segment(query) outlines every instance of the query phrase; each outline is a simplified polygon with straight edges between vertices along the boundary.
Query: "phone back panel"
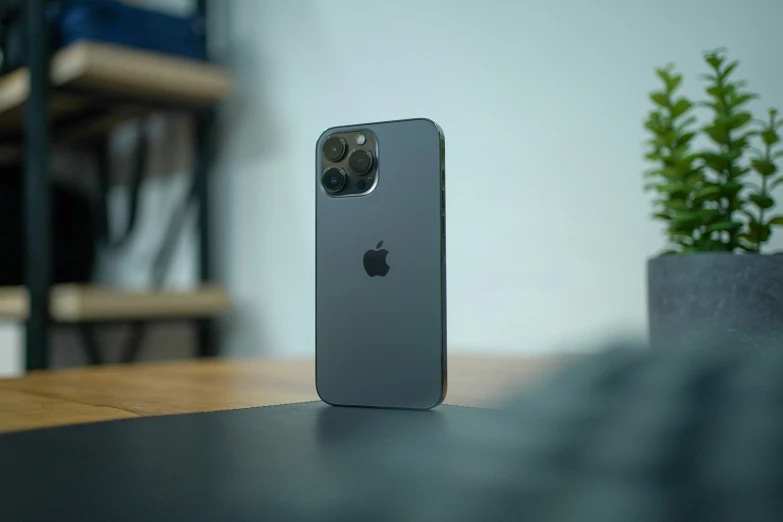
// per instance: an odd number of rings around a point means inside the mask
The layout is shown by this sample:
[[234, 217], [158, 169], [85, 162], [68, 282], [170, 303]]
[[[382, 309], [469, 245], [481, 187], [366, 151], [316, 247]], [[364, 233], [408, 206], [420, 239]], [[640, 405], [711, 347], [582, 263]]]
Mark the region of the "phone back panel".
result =
[[[430, 408], [442, 403], [446, 390], [445, 183], [443, 135], [436, 124], [425, 118], [330, 128], [319, 138], [316, 151], [316, 382], [319, 395], [325, 402], [336, 405], [412, 408]], [[330, 135], [354, 131], [370, 134], [376, 139], [376, 183], [372, 191], [363, 196], [331, 197], [321, 186], [321, 174], [324, 169], [323, 143]], [[387, 250], [388, 273], [384, 276], [369, 276], [363, 260], [367, 250], [375, 250], [382, 240], [381, 249]]]

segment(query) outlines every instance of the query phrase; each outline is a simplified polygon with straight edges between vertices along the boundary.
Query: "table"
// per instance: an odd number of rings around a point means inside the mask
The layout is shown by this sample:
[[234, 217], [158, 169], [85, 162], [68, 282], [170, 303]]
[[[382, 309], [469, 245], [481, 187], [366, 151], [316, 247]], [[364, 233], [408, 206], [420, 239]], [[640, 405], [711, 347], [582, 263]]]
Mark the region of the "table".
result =
[[[314, 362], [310, 359], [291, 360], [275, 359], [202, 359], [166, 363], [102, 366], [56, 371], [33, 372], [23, 378], [0, 380], [0, 432], [12, 431], [137, 417], [225, 410], [318, 400], [314, 384]], [[531, 385], [562, 363], [563, 357], [461, 357], [449, 357], [449, 389], [446, 404], [466, 406], [488, 406], [504, 395]]]

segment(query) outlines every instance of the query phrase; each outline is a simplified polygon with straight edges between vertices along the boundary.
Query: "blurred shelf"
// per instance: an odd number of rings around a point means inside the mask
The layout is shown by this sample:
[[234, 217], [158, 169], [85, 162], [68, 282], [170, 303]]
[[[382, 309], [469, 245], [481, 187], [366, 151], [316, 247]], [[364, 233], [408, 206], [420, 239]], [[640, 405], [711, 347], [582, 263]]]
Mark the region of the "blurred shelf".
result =
[[[51, 317], [54, 321], [64, 323], [111, 321], [145, 320], [212, 317], [221, 315], [229, 309], [230, 301], [228, 293], [218, 285], [206, 285], [193, 291], [158, 291], [140, 292], [88, 285], [70, 285], [55, 285], [52, 289], [50, 300]], [[25, 287], [0, 287], [0, 319], [22, 321], [26, 319], [28, 314], [28, 295]]]
[[[74, 133], [88, 136], [92, 133], [103, 132], [120, 121], [138, 116], [150, 110], [166, 108], [191, 110], [210, 106], [224, 98], [232, 88], [232, 76], [226, 69], [214, 64], [109, 44], [85, 41], [75, 43], [56, 52], [51, 58], [51, 110], [55, 138], [60, 137], [75, 139]], [[0, 138], [17, 137], [23, 135], [24, 108], [29, 92], [29, 71], [24, 67], [0, 77]]]

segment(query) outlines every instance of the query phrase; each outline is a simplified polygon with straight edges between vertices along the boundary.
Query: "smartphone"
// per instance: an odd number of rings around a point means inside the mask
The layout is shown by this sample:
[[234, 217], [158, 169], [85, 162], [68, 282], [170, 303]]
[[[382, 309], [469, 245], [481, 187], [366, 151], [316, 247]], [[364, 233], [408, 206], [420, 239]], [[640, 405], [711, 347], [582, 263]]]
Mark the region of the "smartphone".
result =
[[443, 402], [447, 388], [445, 166], [445, 140], [439, 125], [426, 118], [331, 127], [318, 138], [316, 150], [316, 322], [316, 389], [322, 400], [330, 405], [417, 409], [429, 409]]

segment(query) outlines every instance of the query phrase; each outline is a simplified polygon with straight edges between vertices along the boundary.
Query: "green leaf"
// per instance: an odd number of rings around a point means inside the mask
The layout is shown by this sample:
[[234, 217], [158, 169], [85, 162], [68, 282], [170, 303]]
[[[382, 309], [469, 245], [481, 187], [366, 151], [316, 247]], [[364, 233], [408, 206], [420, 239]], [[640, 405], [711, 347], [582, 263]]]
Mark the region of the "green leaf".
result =
[[671, 67], [669, 66], [665, 66], [667, 67], [660, 67], [655, 69], [655, 72], [664, 83], [668, 83], [669, 82], [671, 77], [670, 73]]
[[685, 146], [689, 144], [693, 140], [695, 136], [695, 132], [687, 132], [680, 135], [676, 140], [676, 146]]
[[742, 184], [737, 182], [729, 181], [720, 185], [721, 193], [724, 197], [728, 197], [730, 198], [735, 196], [744, 188]]
[[667, 200], [660, 203], [665, 208], [669, 210], [676, 211], [684, 211], [688, 209], [688, 206], [686, 202], [682, 200]]
[[674, 194], [681, 193], [685, 192], [687, 194], [688, 190], [686, 186], [681, 183], [668, 183], [664, 184], [660, 184], [655, 187], [661, 193]]
[[721, 98], [726, 95], [727, 92], [725, 87], [718, 85], [714, 85], [709, 87], [705, 90], [707, 94], [716, 98]]
[[747, 103], [752, 100], [759, 98], [759, 96], [753, 93], [745, 93], [741, 94], [738, 94], [732, 97], [729, 103], [730, 108], [734, 109], [739, 107]]
[[678, 180], [681, 178], [680, 173], [670, 168], [665, 168], [658, 171], [658, 176], [666, 180]]
[[694, 124], [697, 120], [695, 116], [689, 116], [680, 122], [675, 129], [676, 132], [680, 133], [685, 131], [687, 127], [689, 127]]
[[752, 121], [752, 115], [747, 112], [740, 112], [733, 115], [728, 122], [728, 126], [732, 129], [738, 129], [746, 125]]
[[728, 129], [723, 125], [717, 122], [712, 125], [708, 125], [703, 129], [714, 142], [721, 145], [727, 145], [729, 141]]
[[703, 222], [707, 223], [712, 222], [719, 218], [721, 215], [721, 210], [717, 208], [704, 208], [699, 211], [699, 214]]
[[[672, 221], [675, 227], [681, 227], [682, 225], [690, 225], [702, 222], [702, 217], [699, 213], [690, 211], [683, 211], [679, 212], [672, 217]], [[682, 230], [681, 228], [676, 229]]]
[[724, 172], [728, 167], [729, 163], [727, 159], [724, 155], [711, 152], [703, 152], [701, 156], [706, 165], [710, 168], [718, 172]]
[[766, 194], [750, 194], [749, 199], [754, 203], [761, 209], [766, 209], [771, 208], [774, 204], [774, 200]]
[[747, 148], [749, 141], [749, 139], [757, 135], [758, 135], [758, 131], [748, 131], [739, 136], [734, 138], [733, 143], [737, 148], [742, 149]]
[[684, 98], [679, 98], [674, 104], [671, 109], [671, 117], [676, 118], [686, 113], [692, 107], [692, 103], [688, 100]]
[[756, 159], [752, 161], [753, 168], [762, 176], [771, 176], [777, 172], [777, 166], [769, 160], [763, 159]]
[[739, 62], [737, 61], [733, 61], [726, 66], [720, 74], [720, 78], [722, 79], [726, 79], [739, 64]]
[[737, 230], [743, 227], [745, 223], [734, 221], [723, 221], [721, 222], [713, 223], [708, 225], [705, 230], [708, 232]]
[[709, 101], [705, 101], [701, 100], [703, 101], [697, 101], [693, 104], [697, 107], [711, 109], [716, 112], [720, 111], [719, 110], [719, 106], [717, 103]]
[[775, 160], [776, 159], [783, 157], [783, 150], [775, 152], [772, 156]]
[[732, 165], [731, 170], [731, 178], [734, 179], [738, 178], [744, 175], [749, 172], [751, 171], [750, 167], [740, 167], [736, 165]]
[[704, 243], [703, 248], [706, 251], [714, 252], [723, 251], [727, 251], [727, 244], [720, 240], [709, 240]]
[[714, 69], [719, 70], [721, 66], [725, 61], [725, 57], [722, 54], [723, 49], [715, 49], [717, 50], [708, 51], [704, 53], [704, 58], [707, 63]]
[[671, 241], [681, 245], [690, 245], [693, 241], [693, 228], [683, 228], [683, 231], [675, 231], [672, 224], [668, 228]]
[[780, 139], [776, 131], [771, 129], [767, 129], [761, 132], [761, 136], [763, 141], [766, 145], [772, 145], [780, 141]]
[[652, 214], [652, 217], [660, 220], [669, 221], [672, 219], [671, 215], [661, 212], [657, 213]]
[[680, 84], [682, 80], [682, 76], [674, 72], [674, 64], [669, 64], [665, 67], [659, 68], [656, 69], [656, 73], [659, 77], [664, 83], [666, 87], [667, 91], [671, 92], [677, 89]]
[[753, 221], [748, 224], [750, 237], [754, 238], [754, 243], [760, 244], [768, 240], [771, 235], [771, 230], [770, 226], [760, 224], [755, 221]]
[[782, 184], [783, 184], [783, 177], [782, 177], [775, 180], [770, 184], [769, 189], [771, 190]]
[[734, 161], [738, 159], [742, 156], [742, 150], [740, 150], [736, 148], [731, 148], [724, 153], [725, 158], [730, 162]]
[[766, 223], [769, 226], [783, 226], [783, 216], [776, 216], [772, 218]]
[[660, 123], [660, 122], [650, 119], [648, 119], [644, 124], [645, 128], [657, 135], [664, 131]]
[[[653, 142], [654, 145], [664, 151], [672, 147], [672, 142], [674, 138], [674, 133], [668, 130], [664, 132], [661, 132], [657, 138]], [[661, 159], [669, 159], [666, 156]]]
[[706, 186], [696, 191], [694, 195], [694, 199], [698, 201], [702, 201], [707, 200], [714, 196], [720, 196], [721, 190], [718, 186], [712, 185], [710, 186]]
[[661, 92], [654, 92], [649, 95], [650, 100], [657, 105], [664, 108], [669, 108], [670, 104], [668, 94]]

